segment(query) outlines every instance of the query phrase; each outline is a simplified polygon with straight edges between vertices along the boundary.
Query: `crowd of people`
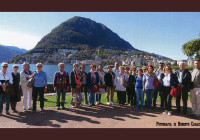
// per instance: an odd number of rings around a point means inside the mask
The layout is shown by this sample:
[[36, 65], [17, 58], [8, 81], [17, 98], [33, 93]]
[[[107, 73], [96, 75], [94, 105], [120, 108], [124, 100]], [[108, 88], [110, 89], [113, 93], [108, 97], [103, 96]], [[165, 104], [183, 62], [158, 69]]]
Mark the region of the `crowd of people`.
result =
[[[200, 117], [200, 59], [196, 59], [194, 63], [194, 69], [191, 73], [185, 68], [186, 64], [182, 61], [179, 65], [179, 70], [173, 71], [170, 65], [166, 65], [162, 62], [159, 63], [159, 68], [156, 69], [151, 65], [143, 67], [135, 67], [133, 61], [130, 66], [121, 66], [117, 61], [114, 66], [109, 65], [106, 72], [103, 70], [103, 66], [101, 65], [96, 66], [95, 64], [90, 64], [90, 71], [87, 73], [84, 65], [80, 65], [77, 63], [73, 64], [73, 70], [70, 75], [65, 70], [65, 63], [58, 63], [59, 72], [58, 70], [54, 75], [53, 86], [56, 93], [56, 102], [57, 110], [65, 109], [66, 92], [72, 92], [71, 101], [72, 107], [81, 107], [84, 100], [86, 105], [90, 107], [102, 104], [101, 99], [101, 94], [106, 94], [107, 105], [114, 105], [114, 93], [116, 90], [117, 96], [117, 105], [122, 106], [129, 106], [133, 109], [139, 111], [146, 111], [148, 112], [153, 111], [160, 106], [159, 109], [163, 111], [162, 115], [172, 115], [172, 98], [176, 98], [176, 113], [188, 114], [187, 111], [188, 96], [189, 92], [192, 106], [192, 114], [189, 114], [192, 117]], [[42, 63], [37, 63], [36, 65], [37, 71], [32, 72], [28, 63], [23, 63], [23, 69], [19, 74], [18, 69], [19, 69], [18, 65], [13, 65], [13, 71], [11, 74], [7, 69], [9, 64], [5, 62], [1, 64], [2, 69], [0, 72], [0, 115], [2, 115], [3, 105], [4, 101], [6, 105], [5, 110], [6, 115], [10, 115], [9, 110], [11, 105], [11, 112], [15, 113], [19, 112], [16, 109], [17, 102], [21, 101], [20, 86], [21, 85], [23, 100], [23, 111], [31, 110], [32, 112], [36, 112], [37, 100], [39, 96], [41, 111], [44, 111], [44, 94], [47, 90], [47, 74], [42, 69]], [[181, 98], [183, 103], [183, 108], [182, 110], [180, 104]], [[158, 94], [160, 97], [160, 104], [157, 100]]]

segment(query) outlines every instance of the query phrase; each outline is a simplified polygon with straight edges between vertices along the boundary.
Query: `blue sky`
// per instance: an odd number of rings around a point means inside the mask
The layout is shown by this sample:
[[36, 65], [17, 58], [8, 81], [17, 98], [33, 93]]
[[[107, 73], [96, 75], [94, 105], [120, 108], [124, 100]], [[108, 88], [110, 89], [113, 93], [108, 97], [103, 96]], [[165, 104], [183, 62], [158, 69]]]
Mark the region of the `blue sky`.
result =
[[79, 16], [89, 18], [99, 23], [103, 24], [119, 35], [122, 38], [130, 43], [134, 47], [141, 50], [166, 56], [176, 60], [187, 59], [187, 56], [184, 55], [181, 49], [183, 44], [193, 39], [200, 38], [200, 12], [0, 12], [0, 44], [7, 45], [16, 46], [21, 48], [32, 49], [42, 37], [49, 33], [54, 28], [59, 25], [63, 22], [75, 16]]

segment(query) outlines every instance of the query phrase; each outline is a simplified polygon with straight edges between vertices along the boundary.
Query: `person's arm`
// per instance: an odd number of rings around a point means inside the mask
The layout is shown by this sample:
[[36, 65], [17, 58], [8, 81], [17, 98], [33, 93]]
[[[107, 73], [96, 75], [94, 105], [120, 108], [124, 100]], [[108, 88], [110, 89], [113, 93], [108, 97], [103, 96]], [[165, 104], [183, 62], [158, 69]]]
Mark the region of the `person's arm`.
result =
[[57, 81], [56, 83], [57, 79], [57, 75], [56, 77], [57, 73], [57, 71], [54, 75], [53, 85], [55, 93], [57, 89], [56, 86], [57, 88], [57, 83], [56, 85]]
[[13, 78], [11, 73], [9, 73], [9, 83], [12, 84], [13, 84]]
[[142, 83], [143, 87], [143, 91], [145, 91], [145, 83], [146, 81], [145, 77], [147, 76], [144, 75], [142, 80], [143, 82]]
[[44, 91], [46, 94], [47, 90], [47, 75], [45, 71], [44, 76], [45, 87], [45, 91]]
[[67, 81], [67, 91], [69, 91], [69, 75], [67, 71], [66, 83]]

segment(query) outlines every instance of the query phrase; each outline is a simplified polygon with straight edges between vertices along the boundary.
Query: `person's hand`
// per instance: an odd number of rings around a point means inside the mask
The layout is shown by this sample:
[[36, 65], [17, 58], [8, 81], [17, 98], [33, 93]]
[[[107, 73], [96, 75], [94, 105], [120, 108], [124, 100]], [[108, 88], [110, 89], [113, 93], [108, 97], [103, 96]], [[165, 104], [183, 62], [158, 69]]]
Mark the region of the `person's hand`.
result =
[[57, 90], [57, 88], [55, 86], [54, 89], [55, 93]]
[[174, 86], [171, 86], [171, 88], [174, 88]]
[[97, 88], [97, 85], [94, 85], [95, 88]]
[[6, 85], [4, 85], [2, 86], [4, 91], [6, 90]]
[[67, 90], [68, 92], [70, 88], [68, 87], [70, 86], [67, 86]]

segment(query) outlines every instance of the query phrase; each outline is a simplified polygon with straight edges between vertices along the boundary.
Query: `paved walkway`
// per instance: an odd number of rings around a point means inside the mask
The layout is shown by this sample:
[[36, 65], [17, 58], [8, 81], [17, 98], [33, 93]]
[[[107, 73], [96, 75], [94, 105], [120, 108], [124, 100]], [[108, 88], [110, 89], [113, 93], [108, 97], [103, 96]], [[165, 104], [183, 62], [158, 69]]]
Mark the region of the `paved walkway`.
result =
[[[158, 110], [153, 112], [138, 112], [134, 110], [130, 109], [130, 107], [126, 106], [124, 107], [103, 105], [91, 107], [83, 106], [80, 109], [76, 108], [67, 107], [65, 110], [61, 110], [57, 111], [55, 107], [45, 107], [45, 111], [41, 112], [39, 106], [36, 113], [31, 113], [30, 111], [26, 112], [27, 113], [22, 112], [22, 101], [17, 104], [17, 110], [19, 110], [19, 114], [13, 113], [9, 116], [3, 112], [3, 116], [0, 116], [0, 128], [200, 128], [200, 120], [198, 119], [191, 119], [186, 116], [182, 115], [175, 115], [170, 116], [161, 114], [161, 111]], [[189, 112], [191, 112], [191, 104], [189, 100], [188, 102], [189, 108]], [[183, 126], [178, 126], [181, 122]], [[199, 126], [191, 126], [195, 124]], [[176, 126], [173, 124], [176, 123]], [[174, 106], [174, 100], [173, 103]]]

